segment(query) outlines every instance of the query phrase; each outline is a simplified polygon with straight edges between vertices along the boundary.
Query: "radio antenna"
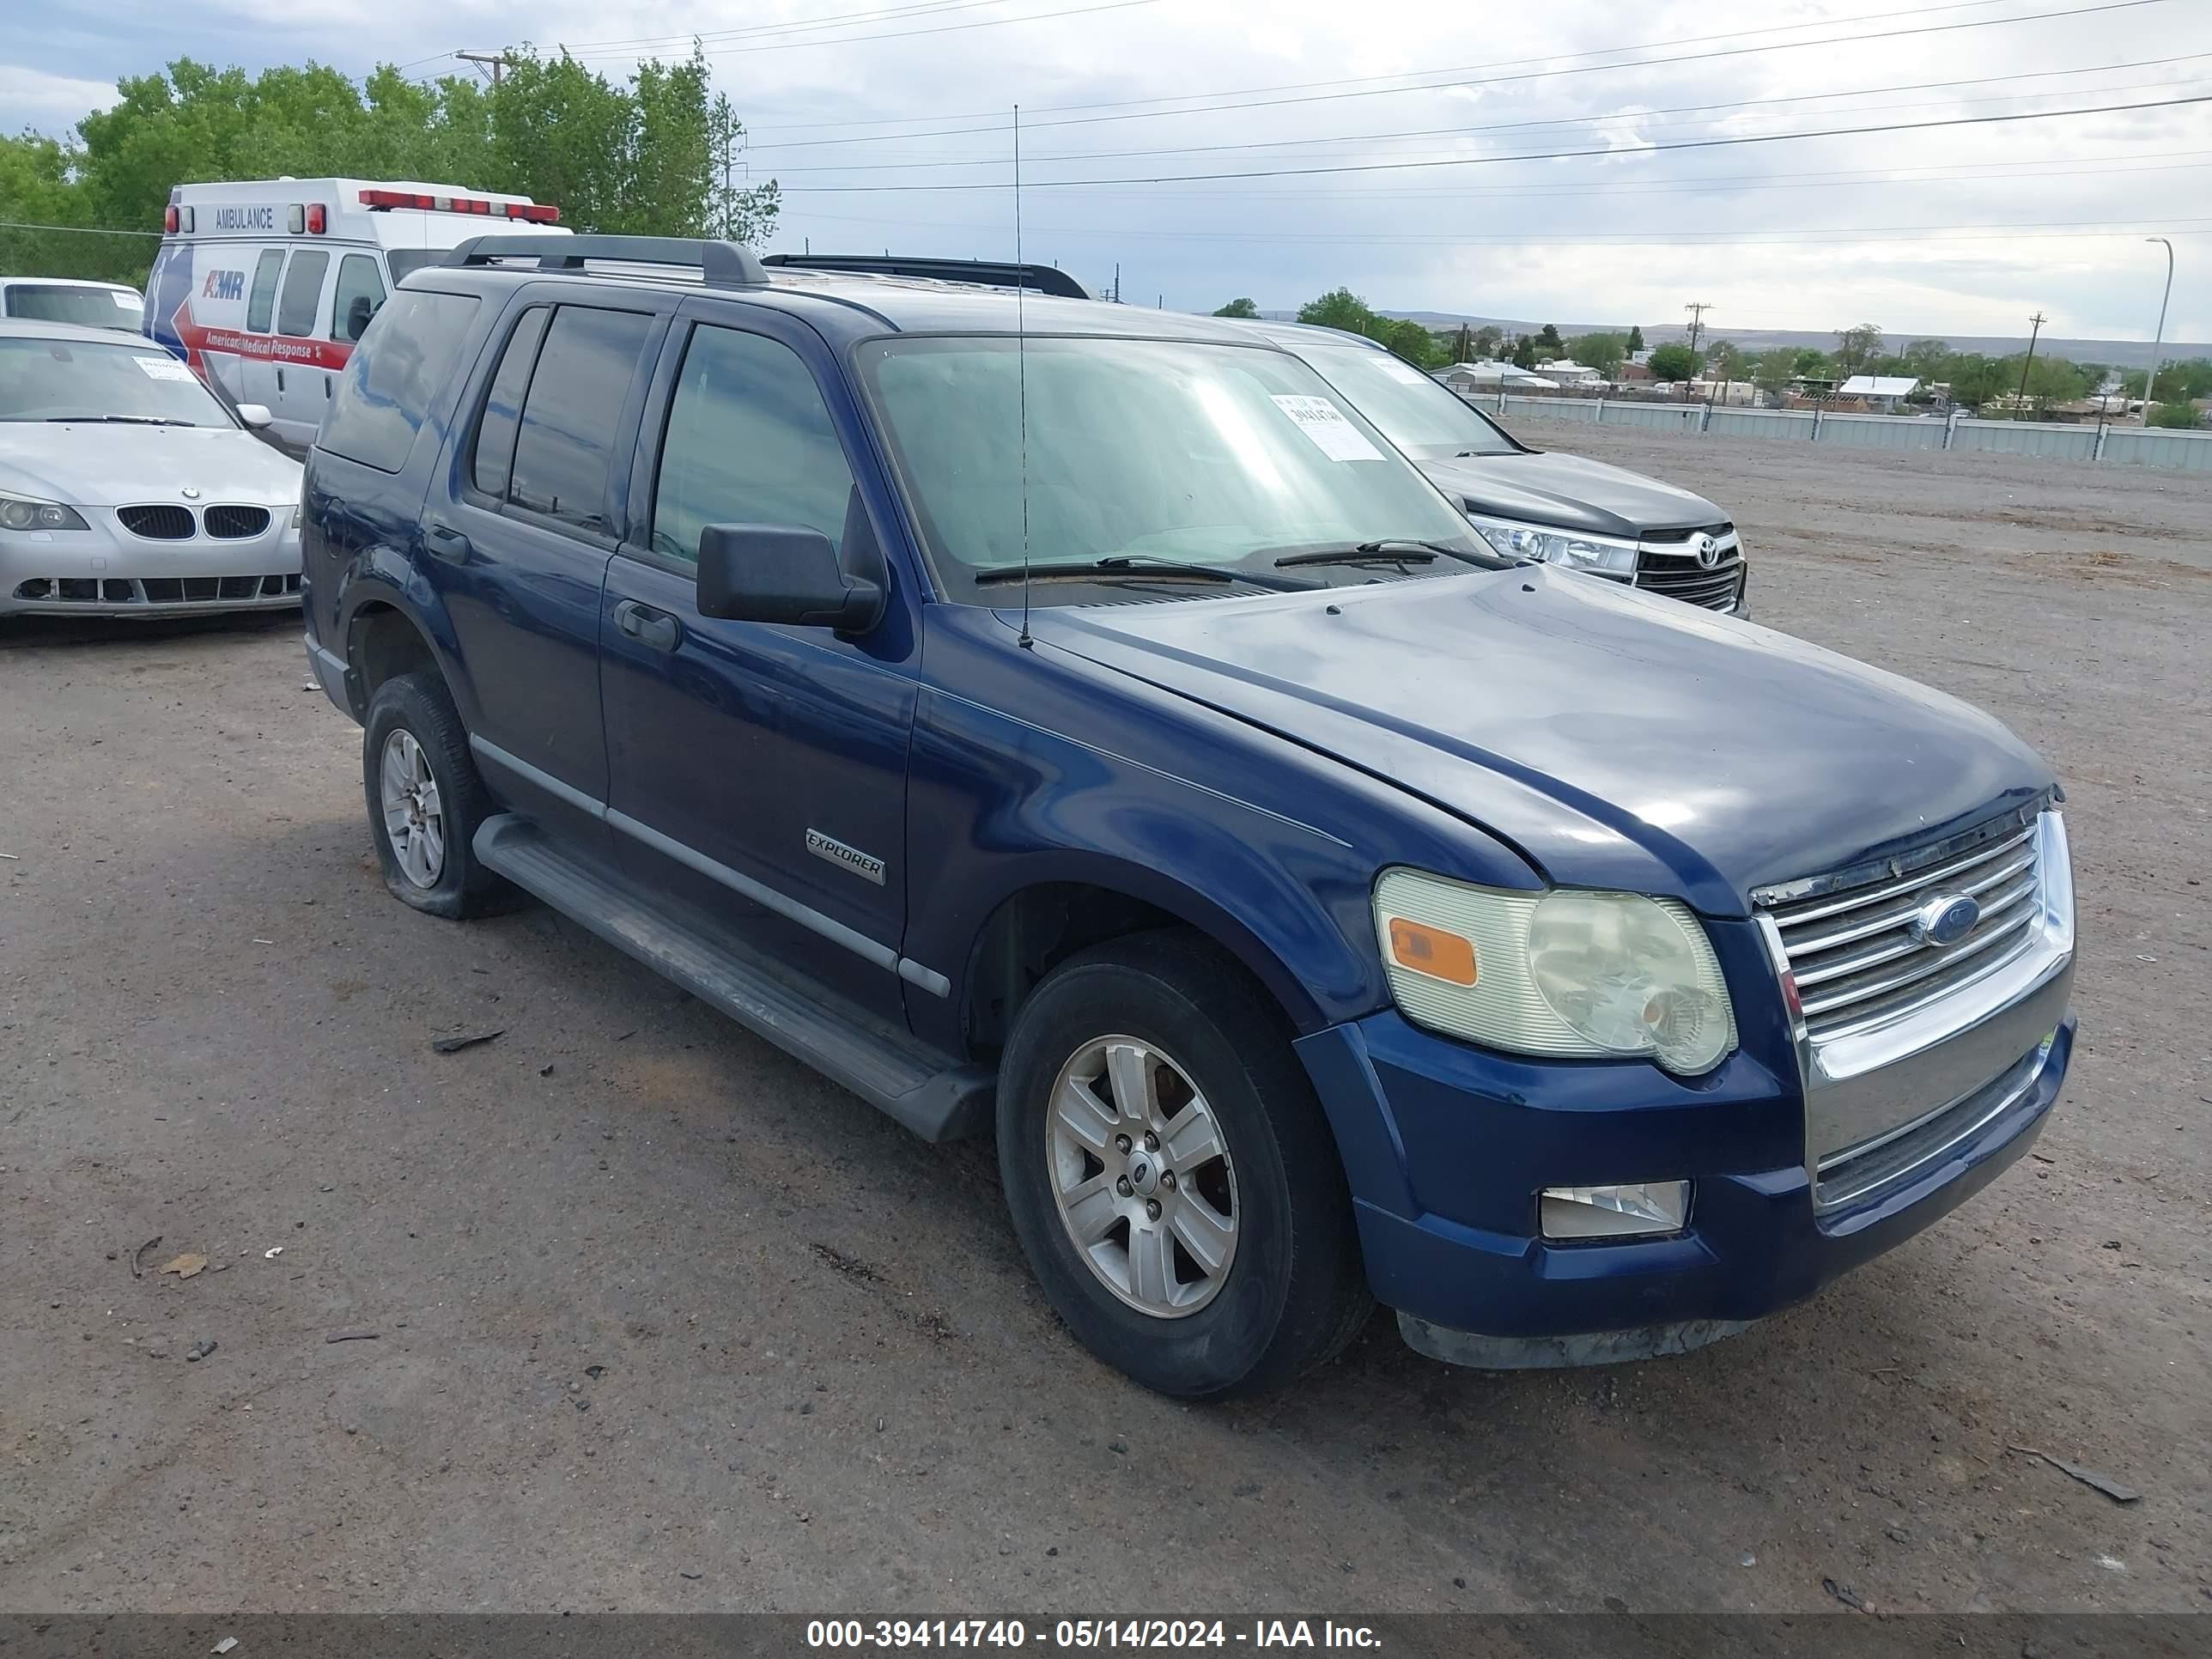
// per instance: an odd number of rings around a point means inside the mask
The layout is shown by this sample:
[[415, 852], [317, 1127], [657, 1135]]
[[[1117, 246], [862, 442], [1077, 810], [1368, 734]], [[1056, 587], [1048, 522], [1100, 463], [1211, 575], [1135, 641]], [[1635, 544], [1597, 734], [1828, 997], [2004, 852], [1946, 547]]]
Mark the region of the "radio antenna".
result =
[[1013, 188], [1016, 256], [1017, 342], [1019, 454], [1019, 484], [1022, 520], [1022, 616], [1018, 643], [1022, 648], [1034, 648], [1030, 629], [1030, 521], [1027, 488], [1025, 349], [1025, 303], [1026, 271], [1023, 264], [1019, 131], [1019, 105], [1012, 107]]

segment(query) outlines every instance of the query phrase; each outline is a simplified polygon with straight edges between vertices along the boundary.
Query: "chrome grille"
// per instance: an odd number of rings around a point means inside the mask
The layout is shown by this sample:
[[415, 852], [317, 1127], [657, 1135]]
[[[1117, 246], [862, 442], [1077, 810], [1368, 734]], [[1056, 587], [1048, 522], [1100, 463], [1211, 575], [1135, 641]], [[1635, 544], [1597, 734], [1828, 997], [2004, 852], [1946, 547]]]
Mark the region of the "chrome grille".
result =
[[172, 504], [147, 504], [124, 506], [117, 509], [118, 518], [125, 528], [135, 535], [144, 538], [173, 540], [191, 538], [196, 532], [197, 522], [191, 509]]
[[[2008, 813], [1965, 834], [1873, 868], [1796, 883], [1753, 896], [1778, 928], [1798, 990], [1808, 1034], [1816, 1042], [1848, 1034], [1927, 1004], [2013, 960], [2031, 946], [2040, 905], [2034, 811]], [[1931, 900], [1961, 896], [1975, 899], [1980, 914], [1965, 934], [1946, 945], [1924, 938], [1916, 923]]]
[[[1706, 526], [1644, 532], [1639, 542], [1633, 585], [1639, 588], [1705, 608], [1727, 611], [1735, 605], [1741, 592], [1745, 566], [1739, 538], [1732, 524], [1723, 523]], [[1711, 568], [1699, 563], [1695, 550], [1699, 538], [1710, 536], [1716, 541], [1719, 559]]]
[[216, 577], [119, 579], [39, 577], [21, 580], [14, 590], [14, 598], [21, 602], [118, 605], [297, 601], [302, 580], [298, 573], [219, 576]]
[[260, 535], [266, 531], [270, 521], [270, 513], [266, 507], [249, 505], [216, 504], [204, 508], [204, 523], [207, 535], [219, 538], [244, 538]]

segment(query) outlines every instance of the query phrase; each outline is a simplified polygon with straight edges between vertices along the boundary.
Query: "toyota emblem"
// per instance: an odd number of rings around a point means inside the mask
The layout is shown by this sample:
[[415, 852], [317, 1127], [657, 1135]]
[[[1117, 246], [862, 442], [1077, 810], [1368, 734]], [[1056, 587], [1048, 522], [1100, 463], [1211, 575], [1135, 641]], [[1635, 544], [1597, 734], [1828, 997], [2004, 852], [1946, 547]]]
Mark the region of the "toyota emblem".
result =
[[1708, 569], [1713, 568], [1719, 561], [1719, 549], [1716, 539], [1710, 535], [1703, 535], [1698, 538], [1696, 546], [1696, 552], [1698, 563], [1701, 568]]

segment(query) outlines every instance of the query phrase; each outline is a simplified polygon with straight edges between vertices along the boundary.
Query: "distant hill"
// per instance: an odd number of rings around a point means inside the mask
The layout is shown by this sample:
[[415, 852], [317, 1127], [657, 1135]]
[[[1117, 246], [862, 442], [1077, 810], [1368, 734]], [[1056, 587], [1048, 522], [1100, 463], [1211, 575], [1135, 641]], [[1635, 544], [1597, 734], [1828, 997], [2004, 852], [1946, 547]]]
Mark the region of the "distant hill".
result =
[[[2148, 340], [2069, 338], [2045, 335], [2037, 341], [2037, 350], [2075, 360], [2128, 367], [2147, 366], [2152, 347]], [[1707, 324], [1705, 338], [1723, 337], [1747, 349], [1762, 350], [1781, 346], [1833, 350], [1837, 340], [1831, 331], [1721, 326]], [[1953, 350], [2000, 356], [2024, 350], [2029, 337], [1942, 335], [1901, 328], [1885, 331], [1885, 339], [1893, 349], [1921, 337], [1943, 338]], [[1413, 319], [1436, 330], [1493, 325], [1510, 332], [1536, 332], [1543, 325], [1522, 320], [1427, 311], [1388, 311], [1380, 314]], [[1641, 325], [1647, 346], [1686, 339], [1686, 325], [1675, 323]], [[2160, 350], [2166, 359], [2212, 356], [2212, 343], [2166, 341]], [[1563, 337], [1603, 331], [1626, 333], [1630, 323], [1557, 323]]]

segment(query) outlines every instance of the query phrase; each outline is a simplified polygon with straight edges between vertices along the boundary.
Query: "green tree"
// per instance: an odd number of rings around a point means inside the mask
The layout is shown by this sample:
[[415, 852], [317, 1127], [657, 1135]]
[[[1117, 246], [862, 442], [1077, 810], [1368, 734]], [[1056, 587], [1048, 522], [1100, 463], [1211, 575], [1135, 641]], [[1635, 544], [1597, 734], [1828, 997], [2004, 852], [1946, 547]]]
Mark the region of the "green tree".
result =
[[774, 179], [753, 185], [740, 158], [745, 132], [726, 94], [717, 93], [707, 110], [706, 125], [709, 161], [707, 226], [709, 235], [748, 246], [766, 240], [780, 212], [780, 187]]
[[1339, 287], [1302, 306], [1296, 319], [1299, 323], [1334, 328], [1352, 332], [1372, 335], [1377, 319], [1364, 301], [1347, 289]]
[[1443, 366], [1446, 358], [1434, 335], [1425, 325], [1411, 319], [1377, 319], [1376, 337], [1395, 354], [1411, 364], [1425, 370]]
[[1709, 376], [1727, 383], [1750, 380], [1753, 374], [1753, 360], [1751, 355], [1732, 341], [1723, 339], [1713, 342], [1706, 349]]
[[1260, 313], [1255, 301], [1248, 297], [1240, 297], [1232, 300], [1212, 313], [1215, 317], [1251, 319], [1258, 319]]
[[2196, 429], [2204, 425], [2204, 416], [2192, 404], [2182, 402], [2167, 402], [2152, 405], [2146, 413], [2145, 424], [2150, 427], [2177, 429]]
[[1654, 349], [1648, 362], [1655, 380], [1678, 382], [1686, 381], [1695, 378], [1699, 368], [1699, 357], [1686, 344], [1672, 343]]
[[1792, 355], [1790, 374], [1793, 378], [1818, 379], [1840, 378], [1837, 365], [1832, 362], [1827, 354], [1815, 348], [1797, 349]]
[[1631, 356], [1645, 350], [1644, 338], [1639, 325], [1632, 325], [1627, 335], [1626, 349]]
[[1626, 355], [1627, 348], [1626, 337], [1614, 332], [1600, 331], [1573, 337], [1566, 341], [1569, 355], [1576, 361], [1597, 369], [1601, 377], [1610, 380], [1616, 376]]
[[1524, 334], [1516, 337], [1510, 360], [1515, 367], [1526, 370], [1534, 370], [1538, 362], [1534, 337]]
[[1472, 331], [1467, 324], [1462, 323], [1455, 331], [1449, 354], [1451, 362], [1463, 362], [1472, 361], [1474, 349]]
[[1845, 378], [1865, 371], [1865, 365], [1880, 355], [1883, 342], [1882, 331], [1878, 325], [1863, 323], [1835, 333], [1838, 343], [1834, 358], [1839, 376]]
[[1540, 330], [1535, 341], [1536, 349], [1540, 354], [1547, 354], [1552, 357], [1565, 356], [1565, 347], [1555, 325], [1547, 322]]
[[1948, 366], [1953, 355], [1946, 342], [1939, 338], [1923, 338], [1913, 341], [1905, 348], [1901, 355], [1905, 373], [1926, 380], [1941, 380], [1946, 378]]
[[1504, 346], [1504, 337], [1503, 330], [1494, 325], [1485, 325], [1474, 331], [1473, 341], [1474, 356], [1482, 359], [1494, 359]]

